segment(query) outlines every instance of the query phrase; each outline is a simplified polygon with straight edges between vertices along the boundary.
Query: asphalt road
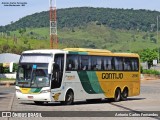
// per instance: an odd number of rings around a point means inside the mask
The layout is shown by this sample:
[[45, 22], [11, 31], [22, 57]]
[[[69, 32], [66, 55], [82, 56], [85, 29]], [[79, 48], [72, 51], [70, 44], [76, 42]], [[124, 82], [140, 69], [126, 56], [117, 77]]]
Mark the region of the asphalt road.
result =
[[[86, 114], [89, 114], [95, 111], [103, 111], [98, 114], [96, 112], [95, 115], [96, 117], [71, 117], [75, 120], [76, 119], [81, 119], [79, 120], [85, 119], [89, 119], [87, 120], [93, 119], [97, 120], [97, 118], [100, 119], [104, 119], [104, 117], [98, 117], [98, 116], [100, 113], [101, 116], [102, 112], [111, 111], [136, 111], [139, 115], [138, 111], [160, 111], [160, 80], [151, 80], [149, 81], [142, 81], [141, 84], [141, 94], [138, 96], [128, 98], [127, 101], [115, 102], [111, 102], [107, 100], [103, 100], [100, 102], [88, 103], [85, 101], [76, 101], [74, 105], [68, 106], [61, 105], [60, 103], [50, 103], [42, 105], [35, 105], [34, 102], [28, 101], [18, 101], [15, 96], [14, 93], [14, 86], [9, 87], [1, 86], [0, 87], [0, 111], [53, 111], [49, 113], [50, 114], [54, 115], [53, 114], [52, 112], [61, 111], [74, 111], [66, 114], [74, 115], [73, 116], [77, 114], [73, 112], [78, 111], [83, 111], [79, 113], [80, 114], [86, 116]], [[139, 117], [135, 116], [137, 117], [111, 117], [108, 119], [127, 119], [125, 120], [131, 119], [135, 120], [136, 119], [145, 119], [143, 120], [150, 119], [160, 119], [160, 117], [151, 117], [153, 116], [147, 117]], [[68, 117], [55, 117], [51, 118], [45, 118], [46, 119], [72, 119]], [[7, 120], [14, 120], [21, 119], [23, 118], [4, 118]], [[34, 120], [38, 119], [42, 119], [44, 120], [44, 118], [39, 118], [34, 118]], [[89, 111], [86, 113], [82, 112], [84, 111]], [[66, 113], [62, 113], [62, 116], [65, 114]]]

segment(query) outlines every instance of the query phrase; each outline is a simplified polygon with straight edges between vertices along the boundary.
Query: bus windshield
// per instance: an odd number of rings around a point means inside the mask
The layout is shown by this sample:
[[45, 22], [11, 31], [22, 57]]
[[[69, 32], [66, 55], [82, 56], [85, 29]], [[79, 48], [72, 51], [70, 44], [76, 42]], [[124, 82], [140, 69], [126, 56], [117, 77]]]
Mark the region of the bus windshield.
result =
[[24, 64], [20, 64], [19, 67], [18, 71], [17, 72], [17, 79], [16, 84], [17, 86], [26, 87], [49, 87], [49, 81], [48, 68], [48, 64], [46, 63], [31, 63], [27, 64], [29, 63], [26, 64], [22, 63]]

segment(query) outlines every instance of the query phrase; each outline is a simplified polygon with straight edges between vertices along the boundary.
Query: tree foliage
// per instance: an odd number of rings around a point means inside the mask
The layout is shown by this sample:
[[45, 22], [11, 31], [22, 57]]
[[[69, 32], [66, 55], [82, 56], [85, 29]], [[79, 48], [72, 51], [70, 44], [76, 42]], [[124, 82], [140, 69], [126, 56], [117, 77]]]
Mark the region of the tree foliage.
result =
[[148, 66], [150, 69], [151, 65], [153, 65], [153, 60], [157, 59], [158, 55], [157, 57], [158, 54], [156, 49], [153, 49], [153, 50], [146, 48], [148, 49], [144, 49], [144, 50], [140, 52], [140, 57], [143, 62], [148, 62]]

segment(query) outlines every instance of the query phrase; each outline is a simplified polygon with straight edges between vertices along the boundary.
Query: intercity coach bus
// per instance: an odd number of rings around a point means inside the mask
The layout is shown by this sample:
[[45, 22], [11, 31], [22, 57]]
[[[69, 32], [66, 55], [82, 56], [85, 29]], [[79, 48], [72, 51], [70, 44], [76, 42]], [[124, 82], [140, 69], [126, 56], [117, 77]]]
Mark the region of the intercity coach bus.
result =
[[36, 50], [24, 51], [21, 56], [19, 61], [19, 65], [17, 73], [16, 88], [16, 97], [20, 100], [24, 100], [33, 101], [37, 104], [42, 104], [45, 102], [50, 102], [55, 101], [60, 102], [63, 104], [69, 105], [74, 103], [74, 101], [82, 100], [105, 99], [111, 99], [117, 102], [121, 100], [126, 100], [130, 96], [135, 96], [140, 94], [140, 74], [139, 55], [132, 53], [114, 53], [110, 51], [106, 50], [97, 49], [75, 48], [67, 48], [62, 50]]

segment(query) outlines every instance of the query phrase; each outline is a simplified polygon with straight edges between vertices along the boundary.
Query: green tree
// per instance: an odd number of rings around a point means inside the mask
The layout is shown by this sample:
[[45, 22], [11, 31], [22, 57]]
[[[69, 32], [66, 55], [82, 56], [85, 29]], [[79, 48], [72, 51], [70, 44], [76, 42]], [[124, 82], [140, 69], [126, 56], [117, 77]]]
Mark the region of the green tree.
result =
[[[66, 28], [78, 27], [83, 26], [91, 22], [94, 22], [99, 21], [95, 24], [100, 25], [104, 25], [110, 27], [114, 29], [136, 30], [142, 31], [147, 31], [151, 29], [151, 22], [152, 24], [152, 32], [156, 31], [155, 27], [156, 22], [155, 18], [160, 14], [160, 12], [156, 11], [143, 10], [123, 9], [102, 8], [83, 7], [81, 8], [73, 8], [59, 9], [57, 10], [58, 22], [58, 28], [63, 28], [68, 27]], [[19, 29], [28, 28], [32, 28], [49, 27], [49, 22], [48, 11], [44, 11], [42, 12], [33, 14], [22, 18], [15, 22], [10, 22], [12, 23], [5, 26], [0, 26], [0, 32], [11, 31]], [[20, 33], [22, 33], [22, 30], [20, 30]]]
[[153, 64], [153, 60], [156, 59], [157, 59], [158, 55], [157, 57], [157, 52], [154, 48], [154, 50], [151, 50], [147, 48], [148, 49], [144, 49], [140, 54], [140, 57], [143, 62], [148, 62], [148, 66], [149, 70], [150, 68]]
[[19, 29], [19, 33], [20, 33], [22, 37], [25, 32], [26, 32], [26, 28], [22, 28], [24, 29]]
[[2, 53], [6, 53], [11, 51], [8, 50], [10, 50], [10, 46], [6, 43], [4, 44], [2, 44], [1, 47]]

